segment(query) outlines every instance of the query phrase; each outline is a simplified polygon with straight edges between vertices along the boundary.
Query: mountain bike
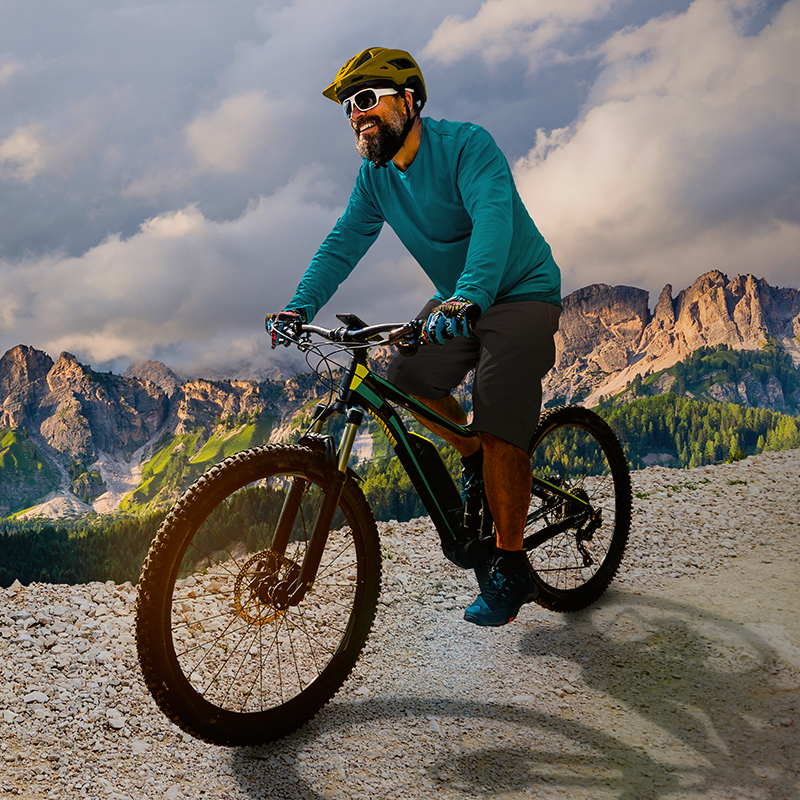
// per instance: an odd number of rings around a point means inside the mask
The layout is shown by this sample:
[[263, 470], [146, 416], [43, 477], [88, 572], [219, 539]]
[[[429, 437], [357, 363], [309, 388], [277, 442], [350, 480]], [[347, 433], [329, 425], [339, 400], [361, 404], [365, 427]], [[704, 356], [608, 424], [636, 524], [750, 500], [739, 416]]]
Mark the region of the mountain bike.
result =
[[[326, 365], [332, 391], [330, 400], [316, 407], [311, 424], [295, 444], [268, 445], [240, 452], [208, 470], [178, 500], [153, 539], [139, 582], [136, 609], [136, 639], [143, 678], [160, 709], [184, 731], [216, 745], [249, 745], [276, 740], [304, 724], [334, 696], [354, 667], [372, 626], [380, 589], [381, 555], [376, 521], [349, 461], [366, 410], [383, 430], [430, 516], [447, 559], [474, 572], [481, 586], [488, 575], [494, 543], [491, 515], [485, 501], [477, 514], [467, 514], [460, 494], [433, 441], [411, 430], [401, 410], [463, 436], [476, 436], [471, 429], [443, 418], [378, 375], [368, 364], [369, 347], [393, 344], [406, 351], [419, 347], [420, 321], [369, 326], [353, 315], [340, 315], [341, 327], [298, 326], [295, 343], [308, 354], [316, 353]], [[536, 603], [554, 611], [575, 611], [595, 601], [606, 589], [619, 567], [628, 537], [631, 513], [630, 475], [621, 446], [608, 425], [592, 411], [578, 406], [544, 410], [531, 443], [532, 491], [524, 543], [539, 591]], [[327, 348], [348, 353], [348, 363], [335, 372]], [[344, 416], [340, 437], [323, 431]]]

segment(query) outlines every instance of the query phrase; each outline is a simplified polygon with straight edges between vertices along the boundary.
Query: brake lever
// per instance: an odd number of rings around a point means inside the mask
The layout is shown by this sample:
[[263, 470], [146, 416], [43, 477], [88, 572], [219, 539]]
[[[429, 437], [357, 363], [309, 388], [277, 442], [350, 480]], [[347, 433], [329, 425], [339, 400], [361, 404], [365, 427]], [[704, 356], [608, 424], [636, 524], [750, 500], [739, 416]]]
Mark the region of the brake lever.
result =
[[405, 356], [411, 356], [415, 354], [419, 348], [421, 343], [420, 338], [423, 324], [423, 320], [412, 320], [407, 325], [390, 332], [386, 343], [397, 347], [399, 352]]
[[388, 344], [393, 345], [397, 345], [402, 342], [407, 342], [408, 340], [419, 339], [421, 333], [423, 322], [422, 320], [413, 320], [404, 326], [389, 332], [387, 340]]

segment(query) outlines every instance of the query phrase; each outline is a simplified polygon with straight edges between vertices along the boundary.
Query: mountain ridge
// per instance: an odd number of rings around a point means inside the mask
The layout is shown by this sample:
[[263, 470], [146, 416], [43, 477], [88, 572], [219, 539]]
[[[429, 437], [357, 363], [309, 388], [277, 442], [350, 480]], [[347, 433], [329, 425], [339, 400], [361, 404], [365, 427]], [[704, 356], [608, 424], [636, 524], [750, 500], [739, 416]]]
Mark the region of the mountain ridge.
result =
[[750, 275], [737, 276], [731, 280], [715, 269], [702, 275], [673, 299], [670, 283], [662, 289], [653, 313], [649, 311], [649, 292], [632, 287], [597, 284], [579, 290], [564, 298], [560, 329], [556, 335], [557, 360], [554, 369], [546, 376], [543, 387], [545, 399], [561, 396], [569, 400], [579, 399], [587, 405], [594, 405], [601, 396], [619, 392], [638, 375], [643, 376], [668, 368], [701, 347], [725, 345], [734, 349], [758, 349], [771, 340], [788, 353], [796, 367], [800, 364], [800, 290], [770, 287], [766, 281]]
[[[25, 509], [28, 514], [63, 516], [169, 504], [182, 487], [181, 482], [238, 448], [289, 438], [329, 389], [312, 373], [300, 373], [284, 381], [193, 378], [182, 382], [167, 365], [152, 360], [133, 365], [122, 375], [96, 372], [65, 351], [56, 360], [28, 345], [17, 345], [0, 357], [0, 474], [0, 516]], [[646, 378], [651, 391], [669, 391], [676, 378], [670, 369], [700, 348], [725, 346], [734, 350], [755, 350], [771, 345], [788, 353], [795, 365], [800, 364], [800, 290], [778, 289], [748, 274], [729, 279], [719, 271], [705, 273], [673, 299], [671, 284], [664, 287], [651, 314], [647, 291], [633, 287], [597, 284], [580, 289], [564, 298], [555, 367], [543, 381], [543, 400], [550, 405], [570, 401], [592, 406], [602, 397], [620, 393], [632, 382]], [[733, 380], [724, 375], [709, 386], [709, 397], [793, 413], [800, 409], [800, 389], [787, 394], [774, 376], [744, 374]], [[373, 350], [373, 365], [382, 373], [390, 356], [383, 348]]]

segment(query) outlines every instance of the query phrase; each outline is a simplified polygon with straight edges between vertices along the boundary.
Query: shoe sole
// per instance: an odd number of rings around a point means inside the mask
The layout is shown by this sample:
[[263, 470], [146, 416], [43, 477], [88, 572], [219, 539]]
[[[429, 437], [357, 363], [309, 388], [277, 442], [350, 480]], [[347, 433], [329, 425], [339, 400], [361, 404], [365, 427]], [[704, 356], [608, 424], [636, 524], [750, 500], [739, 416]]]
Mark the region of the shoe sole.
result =
[[474, 617], [465, 615], [463, 616], [464, 620], [481, 627], [501, 627], [515, 620], [516, 618], [516, 614], [504, 621], [492, 622], [482, 621]]

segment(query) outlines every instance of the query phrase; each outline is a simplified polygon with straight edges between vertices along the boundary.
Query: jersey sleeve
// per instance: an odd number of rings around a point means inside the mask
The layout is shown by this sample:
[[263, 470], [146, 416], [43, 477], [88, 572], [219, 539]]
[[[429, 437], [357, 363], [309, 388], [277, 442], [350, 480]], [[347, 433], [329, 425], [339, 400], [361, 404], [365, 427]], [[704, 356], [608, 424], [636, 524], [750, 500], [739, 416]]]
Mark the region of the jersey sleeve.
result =
[[356, 183], [345, 211], [321, 245], [310, 263], [291, 301], [287, 304], [287, 308], [296, 309], [304, 308], [309, 322], [333, 295], [338, 287], [349, 275], [380, 233], [384, 220], [360, 174]]
[[464, 206], [472, 221], [472, 231], [464, 268], [457, 282], [454, 294], [477, 303], [484, 312], [495, 300], [506, 268], [513, 236], [513, 202], [514, 188], [513, 177], [507, 161], [490, 134], [482, 128], [474, 127], [459, 153], [457, 168], [457, 184]]

